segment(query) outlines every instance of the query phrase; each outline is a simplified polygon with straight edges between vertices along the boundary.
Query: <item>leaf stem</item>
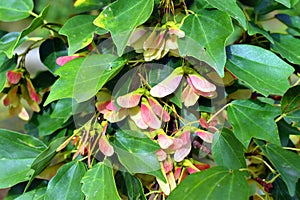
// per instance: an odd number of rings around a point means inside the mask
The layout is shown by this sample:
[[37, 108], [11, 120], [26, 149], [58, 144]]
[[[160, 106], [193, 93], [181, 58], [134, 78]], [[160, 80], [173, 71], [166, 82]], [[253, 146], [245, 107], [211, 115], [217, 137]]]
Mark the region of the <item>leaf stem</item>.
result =
[[280, 175], [279, 173], [275, 175], [270, 181], [266, 181], [266, 183], [273, 183], [281, 174]]
[[282, 114], [277, 118], [275, 120], [276, 123], [280, 121], [280, 120], [286, 116], [286, 114], [282, 113], [284, 114]]
[[250, 156], [250, 158], [253, 158], [263, 162], [270, 170], [272, 173], [276, 173], [276, 172], [266, 161], [259, 157], [255, 156]]
[[283, 147], [283, 149], [296, 151], [300, 151], [300, 149], [298, 148], [287, 147]]
[[30, 11], [30, 15], [31, 15], [36, 18], [38, 17], [38, 14], [34, 13], [35, 12]]
[[232, 104], [229, 104], [231, 103], [227, 104], [224, 106], [211, 117], [207, 122], [208, 124], [218, 115], [225, 109], [230, 105]]

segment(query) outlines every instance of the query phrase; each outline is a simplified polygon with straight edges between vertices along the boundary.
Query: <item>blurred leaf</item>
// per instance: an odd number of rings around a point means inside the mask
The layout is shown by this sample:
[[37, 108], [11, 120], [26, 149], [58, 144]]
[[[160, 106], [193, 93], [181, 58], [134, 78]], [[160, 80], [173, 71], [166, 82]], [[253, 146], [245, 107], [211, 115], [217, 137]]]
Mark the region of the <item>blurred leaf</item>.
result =
[[235, 100], [229, 105], [228, 110], [228, 122], [232, 125], [234, 134], [239, 141], [243, 144], [245, 148], [247, 148], [252, 138], [256, 138], [264, 140], [280, 145], [280, 141], [277, 127], [274, 118], [280, 114], [280, 110], [276, 107], [274, 107], [268, 104], [263, 104], [259, 102], [256, 102], [248, 100]]
[[28, 17], [32, 11], [34, 6], [33, 0], [22, 0], [22, 2], [12, 0], [14, 1], [0, 1], [0, 21], [3, 21], [8, 22], [20, 20]]
[[282, 60], [273, 53], [260, 47], [244, 44], [239, 45], [233, 45], [229, 47], [227, 53], [228, 59], [226, 65], [227, 69], [241, 80], [254, 89], [265, 96], [267, 96], [270, 94], [283, 95], [284, 93], [289, 87], [288, 77], [294, 72], [294, 68]]
[[217, 71], [220, 76], [224, 76], [224, 67], [226, 60], [225, 47], [225, 43], [226, 39], [230, 36], [233, 31], [232, 23], [230, 17], [224, 12], [216, 10], [210, 11], [201, 10], [201, 14], [193, 14], [186, 17], [180, 29], [185, 32], [185, 37], [181, 39], [178, 39], [178, 46], [181, 57], [190, 56], [206, 62]]
[[264, 36], [272, 43], [274, 42], [273, 39], [270, 34], [266, 31], [260, 28], [255, 24], [250, 22], [248, 22], [248, 34], [252, 36], [252, 35], [256, 34], [260, 34]]
[[[2, 52], [2, 51], [6, 54], [8, 58], [12, 58], [13, 54], [13, 52], [18, 45], [19, 44], [22, 42], [21, 38], [22, 38], [30, 33], [42, 25], [43, 25], [43, 21], [48, 11], [49, 7], [48, 5], [47, 7], [45, 7], [38, 17], [34, 18], [29, 26], [20, 33], [16, 32], [11, 32], [7, 34], [0, 39], [0, 52]], [[1, 9], [1, 2], [0, 4], [0, 11]], [[15, 1], [11, 1], [14, 2], [15, 4]], [[25, 0], [27, 1], [29, 0]]]
[[93, 22], [95, 18], [95, 16], [87, 15], [77, 15], [79, 16], [75, 16], [68, 20], [60, 30], [59, 33], [67, 36], [69, 45], [68, 54], [71, 55], [90, 44], [92, 41], [94, 36], [94, 32], [98, 29], [100, 29], [96, 32], [100, 32], [101, 29], [103, 35], [104, 34], [108, 31], [99, 28], [93, 24]]
[[273, 34], [272, 36], [274, 40], [274, 43], [271, 45], [274, 50], [275, 51], [280, 54], [283, 58], [285, 58], [292, 63], [296, 64], [300, 64], [300, 55], [296, 52], [299, 50], [300, 46], [300, 39], [298, 39], [290, 35], [277, 34]]
[[99, 27], [110, 31], [113, 40], [117, 47], [118, 56], [122, 56], [124, 50], [131, 35], [136, 27], [144, 23], [150, 16], [153, 10], [154, 4], [154, 0], [133, 0], [129, 1], [125, 0], [118, 0], [113, 3], [108, 5], [100, 14], [95, 20], [94, 24]]
[[260, 147], [263, 153], [270, 161], [279, 173], [280, 173], [283, 180], [286, 183], [290, 196], [294, 196], [296, 188], [295, 187], [297, 182], [300, 177], [300, 158], [297, 154], [290, 151], [284, 149], [280, 146], [273, 144], [267, 143], [269, 144], [264, 144], [263, 142], [259, 141], [255, 141]]
[[175, 200], [207, 199], [226, 199], [245, 200], [249, 200], [249, 187], [244, 176], [243, 172], [236, 170], [229, 170], [224, 167], [215, 167], [196, 173], [194, 173], [188, 176], [173, 190], [167, 200]]
[[0, 92], [2, 92], [5, 87], [6, 81], [7, 83], [7, 79], [6, 75], [7, 71], [12, 70], [15, 68], [16, 68], [17, 64], [17, 56], [15, 56], [10, 59], [8, 59], [1, 65], [0, 70]]
[[243, 27], [245, 29], [247, 28], [246, 19], [246, 18], [243, 12], [239, 6], [237, 5], [236, 0], [227, 0], [223, 1], [213, 0], [206, 0], [209, 4], [216, 8], [220, 10], [228, 13], [232, 17], [238, 21]]
[[79, 161], [75, 161], [66, 164], [59, 169], [57, 173], [50, 181], [47, 187], [47, 190], [45, 194], [45, 200], [52, 200], [56, 199], [63, 200], [82, 200], [84, 199], [84, 195], [81, 190], [81, 180], [84, 175], [86, 171], [86, 167], [85, 164]]
[[299, 29], [300, 29], [300, 16], [291, 16], [287, 14], [279, 14], [275, 15], [275, 17], [288, 26], [292, 28]]
[[161, 171], [160, 165], [157, 158], [156, 151], [160, 149], [159, 145], [146, 136], [144, 133], [136, 131], [128, 130], [120, 130], [116, 132], [116, 136], [113, 142], [115, 151], [117, 154], [120, 161], [128, 171], [132, 174], [139, 173], [143, 173], [155, 176], [162, 180], [166, 180], [165, 179]]
[[218, 166], [224, 166], [230, 169], [234, 169], [235, 170], [243, 168], [246, 168], [246, 163], [244, 155], [244, 148], [242, 144], [240, 142], [229, 129], [225, 129], [223, 128], [221, 133], [215, 133], [214, 135], [212, 147], [212, 153], [214, 160]]
[[98, 10], [102, 8], [106, 5], [109, 4], [110, 0], [76, 0], [74, 4], [74, 6], [76, 9], [76, 11], [81, 12], [93, 10]]
[[18, 183], [28, 180], [29, 176], [30, 166], [34, 160], [46, 147], [41, 141], [31, 136], [3, 129], [0, 129], [0, 147], [1, 145], [0, 152], [0, 188], [7, 188], [12, 186]]
[[261, 1], [256, 1], [259, 2], [255, 5], [254, 10], [254, 12], [259, 15], [263, 15], [278, 9], [285, 9], [287, 8], [283, 5], [279, 3], [274, 1], [275, 0], [259, 0]]
[[294, 5], [298, 3], [299, 0], [274, 0], [284, 5], [289, 8], [293, 7]]
[[290, 135], [300, 135], [300, 130], [296, 129], [298, 128], [293, 127], [289, 124], [283, 119], [278, 122], [277, 123], [279, 134], [282, 146], [288, 146], [290, 139]]
[[284, 95], [281, 101], [281, 110], [285, 120], [290, 123], [294, 122], [295, 124], [299, 126], [300, 124], [300, 84], [289, 89]]
[[110, 163], [108, 163], [107, 159], [105, 162], [101, 162], [94, 165], [91, 169], [87, 171], [82, 179], [82, 190], [85, 195], [87, 200], [106, 200], [108, 196], [110, 200], [111, 199], [121, 199], [119, 195], [116, 187], [113, 173], [113, 169]]
[[24, 193], [18, 197], [13, 200], [42, 200], [44, 199], [44, 195], [46, 191], [46, 187], [42, 187], [40, 188], [34, 189], [28, 192]]
[[55, 37], [57, 38], [51, 38], [46, 40], [41, 44], [39, 48], [39, 52], [40, 58], [44, 65], [53, 73], [60, 67], [56, 62], [56, 59], [61, 56], [66, 56], [67, 54], [67, 48], [63, 41], [59, 38]]

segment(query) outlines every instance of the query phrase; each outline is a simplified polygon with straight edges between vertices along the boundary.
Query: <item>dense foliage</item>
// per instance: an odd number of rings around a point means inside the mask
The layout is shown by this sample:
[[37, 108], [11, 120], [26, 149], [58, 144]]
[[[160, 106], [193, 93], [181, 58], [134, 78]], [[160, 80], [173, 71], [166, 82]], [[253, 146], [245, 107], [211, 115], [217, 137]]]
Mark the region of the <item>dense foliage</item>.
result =
[[[298, 0], [118, 0], [77, 0], [68, 7], [60, 1], [48, 5], [42, 1], [24, 0], [20, 1], [0, 1], [0, 21], [10, 23], [29, 19], [31, 24], [20, 32], [0, 31], [0, 97], [11, 115], [17, 115], [26, 122], [24, 134], [0, 128], [0, 188], [12, 187], [6, 199], [153, 199], [242, 199], [300, 199], [300, 67], [300, 4]], [[37, 73], [31, 71], [30, 53], [38, 48], [36, 63], [42, 62]], [[65, 13], [57, 18], [56, 13]]]

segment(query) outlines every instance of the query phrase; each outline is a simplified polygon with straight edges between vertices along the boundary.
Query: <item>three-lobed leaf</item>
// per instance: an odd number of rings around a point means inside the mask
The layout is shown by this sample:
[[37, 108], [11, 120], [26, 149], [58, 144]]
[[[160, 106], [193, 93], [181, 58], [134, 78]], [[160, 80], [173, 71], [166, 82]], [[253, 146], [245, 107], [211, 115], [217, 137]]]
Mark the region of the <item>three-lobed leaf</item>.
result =
[[249, 196], [249, 187], [247, 183], [243, 173], [237, 170], [230, 170], [224, 167], [212, 167], [212, 168], [196, 173], [194, 173], [186, 177], [171, 193], [168, 199], [173, 200], [181, 199], [179, 200], [202, 199], [227, 199], [244, 200], [248, 200]]
[[136, 27], [144, 23], [150, 16], [153, 10], [154, 6], [154, 0], [133, 0], [129, 1], [125, 0], [118, 0], [113, 3], [107, 6], [99, 15], [95, 20], [94, 24], [99, 27], [110, 31], [113, 40], [117, 48], [118, 55], [121, 56], [126, 46], [129, 39], [133, 32]]
[[115, 182], [113, 172], [112, 165], [107, 161], [103, 162], [100, 162], [95, 165], [89, 170], [87, 171], [82, 179], [82, 190], [85, 195], [87, 200], [104, 200], [108, 197], [111, 199], [121, 199], [118, 193]]
[[252, 88], [265, 96], [272, 94], [283, 95], [289, 87], [288, 77], [294, 72], [294, 68], [282, 60], [272, 52], [256, 46], [245, 44], [241, 44], [237, 45], [233, 45], [228, 48], [227, 55], [228, 59], [226, 65], [227, 69], [236, 76], [236, 77], [244, 82]]
[[81, 180], [84, 175], [86, 171], [86, 167], [85, 164], [79, 161], [75, 161], [66, 164], [59, 169], [57, 173], [50, 181], [47, 187], [47, 189], [45, 195], [45, 200], [54, 200], [52, 199], [68, 200], [72, 199], [73, 200], [82, 200], [84, 199], [84, 195], [81, 190]]
[[238, 169], [245, 168], [246, 166], [246, 161], [244, 155], [244, 148], [242, 144], [240, 142], [235, 136], [231, 130], [224, 128], [221, 133], [215, 133], [214, 135], [212, 147], [212, 153], [215, 163], [219, 166], [224, 166], [230, 169]]
[[274, 118], [280, 114], [280, 110], [276, 107], [258, 102], [249, 100], [234, 100], [228, 107], [228, 121], [231, 125], [236, 138], [242, 143], [245, 148], [247, 148], [252, 138], [262, 139], [272, 143], [280, 145], [279, 133], [275, 122]]
[[185, 32], [185, 37], [178, 40], [178, 46], [180, 55], [184, 57], [187, 56], [191, 56], [196, 58], [207, 63], [217, 71], [220, 76], [224, 76], [224, 66], [226, 61], [225, 44], [226, 41], [233, 31], [232, 23], [230, 17], [224, 12], [216, 10], [208, 11], [202, 10], [200, 14], [192, 14], [186, 17], [180, 29]]
[[0, 129], [0, 147], [1, 145], [0, 152], [0, 188], [7, 188], [12, 186], [18, 183], [25, 181], [29, 179], [30, 166], [35, 159], [46, 147], [41, 141], [31, 136], [11, 131], [3, 129]]

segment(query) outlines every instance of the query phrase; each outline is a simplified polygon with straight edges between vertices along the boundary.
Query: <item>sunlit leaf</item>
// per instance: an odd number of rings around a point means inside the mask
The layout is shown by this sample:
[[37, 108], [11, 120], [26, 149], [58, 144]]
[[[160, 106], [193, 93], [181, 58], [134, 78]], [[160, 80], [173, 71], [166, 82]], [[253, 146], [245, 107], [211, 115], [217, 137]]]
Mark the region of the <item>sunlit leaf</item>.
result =
[[125, 0], [118, 0], [113, 3], [107, 6], [94, 21], [94, 24], [100, 27], [110, 31], [113, 40], [117, 47], [118, 55], [122, 55], [125, 48], [129, 39], [135, 28], [139, 25], [143, 24], [150, 16], [152, 12], [154, 5], [154, 0], [133, 0], [129, 1]]
[[95, 17], [91, 15], [77, 15], [79, 16], [75, 16], [68, 20], [60, 30], [59, 33], [67, 36], [69, 45], [68, 54], [71, 55], [75, 53], [77, 51], [85, 47], [92, 42], [92, 40], [94, 36], [94, 32], [96, 31], [105, 33], [108, 32], [102, 29], [101, 29], [93, 24]]
[[247, 183], [243, 173], [237, 170], [230, 170], [226, 168], [222, 167], [215, 167], [196, 173], [191, 174], [184, 179], [183, 182], [178, 185], [168, 198], [170, 200], [174, 200], [181, 199], [179, 200], [202, 199], [223, 199], [248, 200], [249, 196], [249, 187]]
[[228, 60], [226, 64], [227, 69], [237, 77], [258, 92], [266, 96], [270, 94], [283, 95], [284, 93], [289, 87], [288, 77], [294, 72], [294, 68], [282, 60], [273, 53], [260, 47], [244, 44], [238, 45], [233, 45], [229, 47], [227, 52]]
[[233, 31], [232, 23], [230, 17], [224, 12], [216, 10], [209, 11], [201, 10], [200, 14], [193, 14], [186, 17], [180, 29], [185, 32], [185, 37], [181, 39], [178, 39], [178, 45], [179, 51], [181, 56], [191, 56], [196, 58], [207, 63], [217, 71], [220, 76], [224, 76], [224, 66], [226, 61], [225, 44], [226, 40], [230, 35]]
[[116, 187], [114, 178], [112, 165], [106, 162], [100, 162], [95, 165], [89, 170], [87, 171], [82, 179], [82, 190], [85, 195], [87, 200], [106, 200], [108, 196], [111, 199], [121, 199], [118, 194], [117, 188]]

